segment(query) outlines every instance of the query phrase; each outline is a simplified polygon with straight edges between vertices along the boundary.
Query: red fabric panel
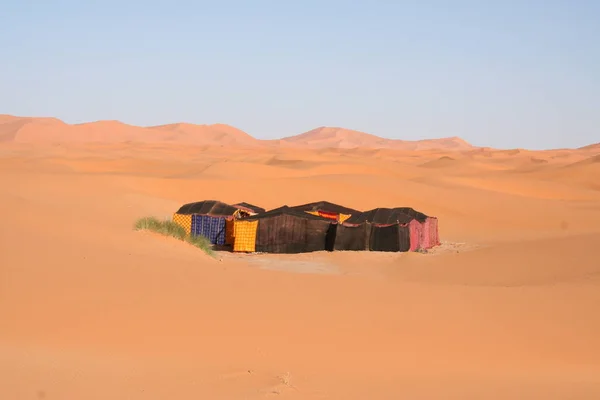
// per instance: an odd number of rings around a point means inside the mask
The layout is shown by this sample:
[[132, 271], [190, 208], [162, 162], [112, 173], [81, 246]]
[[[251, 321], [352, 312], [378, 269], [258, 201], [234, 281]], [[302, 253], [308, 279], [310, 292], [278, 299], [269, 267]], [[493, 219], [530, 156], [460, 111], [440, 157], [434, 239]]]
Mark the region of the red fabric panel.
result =
[[322, 211], [318, 211], [319, 216], [330, 219], [335, 220], [337, 220], [338, 216], [338, 215], [339, 214], [330, 212]]

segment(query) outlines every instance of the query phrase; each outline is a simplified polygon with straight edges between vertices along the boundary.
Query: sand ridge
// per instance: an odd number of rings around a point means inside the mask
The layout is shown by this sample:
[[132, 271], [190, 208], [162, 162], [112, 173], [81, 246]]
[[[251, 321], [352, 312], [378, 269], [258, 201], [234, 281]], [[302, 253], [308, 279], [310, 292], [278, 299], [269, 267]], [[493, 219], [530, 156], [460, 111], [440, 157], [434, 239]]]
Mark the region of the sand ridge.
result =
[[0, 142], [53, 143], [91, 142], [96, 143], [171, 143], [197, 145], [230, 146], [291, 147], [326, 148], [388, 148], [412, 150], [441, 149], [466, 150], [474, 147], [458, 137], [412, 141], [386, 139], [367, 133], [341, 128], [322, 127], [297, 135], [275, 140], [259, 140], [236, 128], [222, 123], [207, 125], [199, 125], [187, 123], [177, 123], [146, 127], [135, 126], [116, 121], [99, 121], [74, 124], [68, 124], [54, 118], [19, 117], [0, 114]]
[[[244, 133], [221, 125], [150, 128], [132, 127], [113, 121], [73, 126], [51, 119], [30, 121], [0, 115], [0, 219], [0, 398], [162, 399], [166, 398], [439, 399], [596, 399], [600, 397], [600, 269], [600, 198], [597, 148], [548, 150], [364, 148], [252, 145]], [[256, 255], [220, 254], [213, 259], [188, 244], [131, 229], [136, 218], [148, 215], [169, 218], [182, 203], [211, 198], [231, 203], [245, 201], [269, 208], [324, 199], [355, 208], [410, 206], [439, 218], [442, 246], [426, 254], [322, 252], [297, 255]], [[69, 139], [84, 133], [103, 142]], [[208, 136], [208, 140], [186, 141], [185, 136]], [[104, 139], [122, 133], [128, 141]], [[56, 143], [45, 139], [52, 134], [64, 139]], [[145, 142], [146, 134], [159, 139]]]

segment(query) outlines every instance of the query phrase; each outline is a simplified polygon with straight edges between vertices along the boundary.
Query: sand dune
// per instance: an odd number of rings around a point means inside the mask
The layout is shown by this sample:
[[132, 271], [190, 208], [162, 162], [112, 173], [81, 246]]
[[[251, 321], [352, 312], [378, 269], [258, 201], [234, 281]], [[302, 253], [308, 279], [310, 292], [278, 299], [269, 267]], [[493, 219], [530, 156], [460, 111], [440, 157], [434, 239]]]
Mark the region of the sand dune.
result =
[[237, 129], [223, 124], [205, 125], [179, 124], [166, 125], [146, 128], [130, 125], [117, 121], [101, 121], [70, 125], [56, 119], [30, 118], [5, 118], [6, 122], [0, 124], [0, 141], [11, 141], [27, 143], [71, 143], [75, 142], [96, 143], [168, 143], [221, 146], [236, 144], [247, 146], [259, 144], [257, 140]]
[[281, 142], [287, 145], [302, 146], [314, 148], [390, 148], [410, 150], [443, 149], [463, 150], [473, 148], [470, 144], [463, 140], [457, 137], [437, 139], [412, 141], [396, 140], [386, 139], [367, 133], [346, 129], [334, 127], [322, 127], [294, 136], [282, 139]]
[[225, 124], [199, 125], [184, 123], [178, 123], [147, 127], [141, 127], [130, 125], [117, 121], [100, 121], [70, 125], [53, 118], [16, 117], [5, 115], [0, 117], [0, 142], [11, 141], [29, 143], [63, 143], [70, 142], [119, 143], [171, 143], [197, 145], [226, 146], [236, 145], [251, 146], [285, 146], [317, 148], [386, 148], [412, 150], [440, 149], [449, 150], [465, 150], [474, 147], [458, 137], [415, 141], [393, 140], [381, 138], [370, 134], [341, 128], [321, 128], [279, 140], [259, 140], [236, 128]]
[[[461, 148], [386, 144], [386, 148], [353, 147], [381, 143], [375, 137], [327, 131], [302, 137], [280, 146], [261, 142], [234, 128], [222, 125], [199, 126], [182, 124], [145, 128], [109, 121], [72, 125], [53, 119], [32, 119], [0, 116], [0, 356], [0, 399], [134, 399], [195, 398], [260, 399], [272, 397], [307, 399], [595, 399], [600, 398], [600, 247], [600, 161], [590, 149], [540, 151]], [[231, 203], [245, 201], [269, 208], [324, 199], [358, 209], [410, 206], [439, 218], [442, 245], [427, 254], [411, 253], [340, 252], [291, 255], [245, 255], [222, 253], [215, 259], [184, 243], [132, 230], [132, 223], [140, 216], [170, 217], [181, 204], [202, 199], [217, 199]]]
[[579, 148], [579, 149], [584, 150], [592, 150], [597, 151], [595, 150], [600, 150], [600, 143], [595, 143], [597, 144], [592, 144], [585, 146]]
[[454, 158], [447, 156], [443, 156], [435, 160], [429, 161], [428, 161], [420, 165], [421, 167], [432, 168], [446, 168], [457, 164], [457, 160]]
[[174, 124], [151, 127], [149, 129], [159, 132], [171, 132], [168, 140], [178, 142], [200, 143], [204, 142], [213, 144], [226, 145], [236, 144], [241, 145], [252, 145], [258, 143], [258, 141], [239, 129], [224, 124], [202, 125], [198, 125], [183, 123]]

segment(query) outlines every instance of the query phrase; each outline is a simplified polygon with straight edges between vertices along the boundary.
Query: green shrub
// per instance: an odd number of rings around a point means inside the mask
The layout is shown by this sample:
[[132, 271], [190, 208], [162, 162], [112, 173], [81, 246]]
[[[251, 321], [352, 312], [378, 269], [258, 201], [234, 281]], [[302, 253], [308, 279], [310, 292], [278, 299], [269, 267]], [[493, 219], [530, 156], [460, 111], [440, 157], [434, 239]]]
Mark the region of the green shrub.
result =
[[204, 236], [198, 235], [188, 235], [185, 237], [185, 241], [190, 244], [194, 246], [199, 248], [205, 252], [210, 255], [214, 255], [214, 254], [210, 240]]
[[135, 222], [134, 227], [137, 230], [147, 230], [166, 236], [175, 238], [186, 242], [194, 246], [199, 248], [210, 255], [214, 255], [213, 249], [209, 239], [203, 236], [188, 235], [183, 227], [171, 220], [160, 220], [155, 217], [144, 217], [139, 219]]

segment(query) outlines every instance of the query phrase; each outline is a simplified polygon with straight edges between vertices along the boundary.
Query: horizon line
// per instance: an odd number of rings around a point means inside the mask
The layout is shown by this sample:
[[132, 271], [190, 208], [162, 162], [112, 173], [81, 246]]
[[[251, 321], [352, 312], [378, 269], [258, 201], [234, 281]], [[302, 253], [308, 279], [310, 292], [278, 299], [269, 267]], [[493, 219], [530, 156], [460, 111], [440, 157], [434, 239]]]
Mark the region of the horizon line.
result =
[[321, 129], [336, 129], [358, 133], [394, 143], [411, 143], [432, 142], [452, 139], [460, 141], [469, 146], [473, 150], [485, 150], [508, 151], [520, 150], [536, 152], [567, 150], [583, 150], [596, 145], [600, 145], [600, 142], [590, 143], [584, 146], [541, 149], [529, 149], [524, 147], [504, 148], [497, 148], [489, 146], [479, 146], [473, 144], [459, 136], [454, 136], [414, 139], [413, 140], [390, 138], [363, 131], [340, 126], [326, 125], [322, 125], [303, 132], [271, 139], [265, 139], [253, 136], [242, 129], [238, 127], [224, 122], [204, 123], [197, 123], [181, 121], [177, 122], [164, 123], [153, 125], [137, 125], [129, 123], [116, 119], [100, 119], [74, 123], [68, 122], [60, 118], [53, 116], [27, 116], [1, 113], [0, 117], [8, 117], [18, 119], [46, 119], [55, 120], [69, 126], [77, 126], [95, 124], [105, 122], [111, 122], [134, 128], [148, 129], [165, 127], [177, 125], [186, 125], [198, 127], [212, 127], [220, 125], [235, 129], [243, 133], [254, 140], [262, 142], [285, 142], [290, 139]]

